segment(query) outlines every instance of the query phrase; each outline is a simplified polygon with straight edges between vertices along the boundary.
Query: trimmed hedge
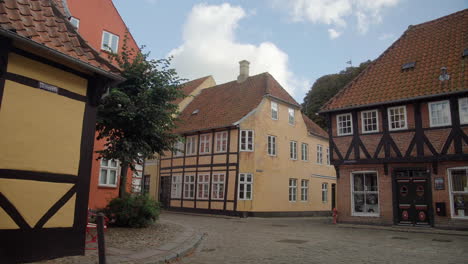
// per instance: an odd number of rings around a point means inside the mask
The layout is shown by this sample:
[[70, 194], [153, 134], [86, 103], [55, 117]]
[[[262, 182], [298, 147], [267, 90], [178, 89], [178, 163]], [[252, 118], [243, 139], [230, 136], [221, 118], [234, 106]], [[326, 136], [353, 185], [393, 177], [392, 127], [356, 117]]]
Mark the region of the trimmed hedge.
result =
[[155, 223], [159, 216], [160, 212], [159, 203], [152, 199], [147, 195], [130, 195], [128, 194], [122, 198], [114, 198], [102, 212], [110, 219], [109, 225], [114, 226], [122, 227], [143, 228]]

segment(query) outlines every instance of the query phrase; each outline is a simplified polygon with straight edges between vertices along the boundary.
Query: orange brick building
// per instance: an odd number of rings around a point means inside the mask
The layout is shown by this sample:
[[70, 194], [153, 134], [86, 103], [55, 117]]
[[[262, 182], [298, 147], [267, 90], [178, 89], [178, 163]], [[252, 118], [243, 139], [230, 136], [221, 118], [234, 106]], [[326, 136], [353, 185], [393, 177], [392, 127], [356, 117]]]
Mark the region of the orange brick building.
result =
[[[108, 52], [120, 52], [124, 44], [124, 41], [127, 36], [127, 44], [128, 48], [139, 51], [138, 45], [132, 36], [122, 18], [113, 4], [112, 0], [55, 0], [69, 19], [71, 23], [75, 25], [79, 33], [83, 35], [91, 46], [95, 49], [104, 57], [108, 57]], [[118, 163], [114, 161], [98, 160], [99, 155], [94, 152], [90, 185], [89, 204], [90, 208], [96, 209], [105, 207], [111, 199], [117, 197], [119, 192], [120, 178], [120, 169]], [[127, 175], [127, 191], [131, 191], [140, 192], [141, 186], [142, 167], [137, 167], [141, 172], [135, 175], [129, 168]], [[95, 140], [94, 147], [94, 151], [102, 150], [106, 140]]]
[[370, 223], [391, 225], [434, 226], [445, 228], [468, 228], [468, 82], [466, 65], [468, 61], [468, 9], [450, 15], [408, 28], [400, 38], [355, 79], [335, 96], [322, 108], [321, 113], [328, 118], [331, 156], [338, 173], [337, 187], [338, 199], [337, 207], [340, 222]]

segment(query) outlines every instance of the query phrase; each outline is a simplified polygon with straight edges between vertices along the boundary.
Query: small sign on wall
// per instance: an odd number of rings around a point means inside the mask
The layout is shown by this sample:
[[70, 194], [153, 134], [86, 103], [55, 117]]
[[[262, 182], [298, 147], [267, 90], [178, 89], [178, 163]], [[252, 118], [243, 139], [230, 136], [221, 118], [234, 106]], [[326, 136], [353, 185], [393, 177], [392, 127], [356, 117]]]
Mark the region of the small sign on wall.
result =
[[445, 189], [444, 178], [440, 177], [434, 179], [434, 189], [437, 190], [443, 190]]

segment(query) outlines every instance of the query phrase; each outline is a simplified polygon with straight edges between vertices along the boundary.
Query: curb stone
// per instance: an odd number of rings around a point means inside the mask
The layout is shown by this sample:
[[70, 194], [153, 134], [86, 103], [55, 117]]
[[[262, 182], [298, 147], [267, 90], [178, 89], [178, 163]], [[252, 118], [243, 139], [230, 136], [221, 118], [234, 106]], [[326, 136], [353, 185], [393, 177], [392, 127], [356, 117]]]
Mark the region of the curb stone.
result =
[[400, 227], [380, 226], [366, 225], [344, 224], [337, 224], [338, 229], [339, 228], [361, 229], [376, 230], [382, 230], [398, 232], [409, 233], [421, 233], [428, 234], [445, 235], [464, 236], [468, 236], [468, 231], [448, 230], [432, 228], [425, 228], [421, 227], [421, 228], [416, 227], [408, 228]]
[[193, 238], [189, 241], [184, 243], [185, 245], [175, 250], [170, 252], [164, 256], [160, 256], [159, 258], [155, 260], [151, 260], [150, 262], [144, 262], [147, 264], [164, 264], [169, 263], [179, 258], [181, 258], [187, 255], [197, 248], [201, 242], [207, 235], [207, 233], [201, 233], [203, 234], [197, 233], [199, 234], [195, 234]]

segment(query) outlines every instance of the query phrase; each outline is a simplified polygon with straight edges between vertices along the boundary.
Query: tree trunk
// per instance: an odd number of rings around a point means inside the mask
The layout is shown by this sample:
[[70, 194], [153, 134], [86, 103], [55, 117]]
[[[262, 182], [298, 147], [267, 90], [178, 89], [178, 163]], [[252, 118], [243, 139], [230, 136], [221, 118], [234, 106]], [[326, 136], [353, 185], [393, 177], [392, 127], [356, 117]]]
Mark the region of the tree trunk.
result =
[[127, 177], [128, 167], [130, 167], [126, 164], [121, 164], [120, 182], [119, 189], [119, 198], [123, 198], [126, 193], [127, 193], [126, 189], [127, 181]]

